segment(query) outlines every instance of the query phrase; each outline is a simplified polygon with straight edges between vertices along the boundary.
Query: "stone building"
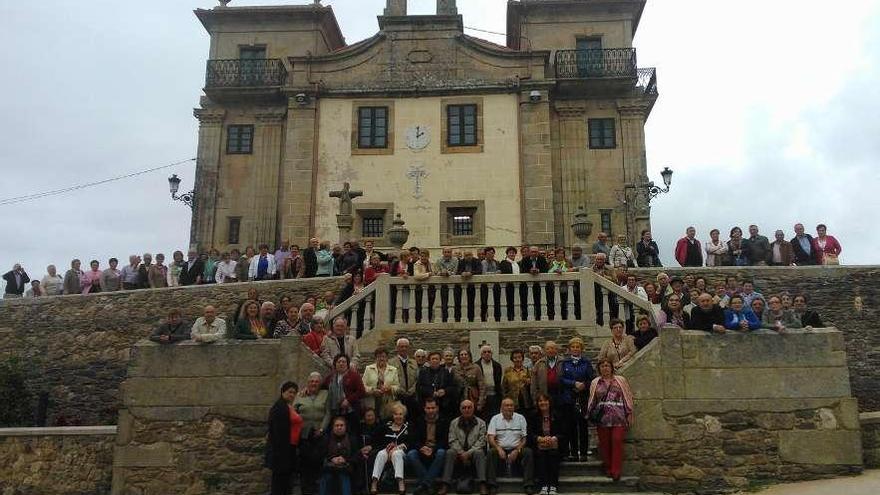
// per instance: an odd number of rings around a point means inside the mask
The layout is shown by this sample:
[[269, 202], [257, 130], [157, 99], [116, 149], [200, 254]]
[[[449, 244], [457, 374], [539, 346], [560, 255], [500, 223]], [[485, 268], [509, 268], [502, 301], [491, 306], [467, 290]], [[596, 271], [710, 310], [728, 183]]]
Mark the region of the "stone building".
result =
[[407, 15], [407, 0], [388, 0], [373, 37], [347, 45], [331, 7], [319, 4], [260, 7], [219, 7], [194, 12], [211, 37], [204, 95], [194, 114], [200, 121], [196, 192], [191, 238], [196, 247], [226, 249], [287, 240], [304, 245], [311, 236], [337, 241], [338, 200], [329, 195], [347, 182], [364, 194], [353, 203], [351, 237], [373, 239], [377, 246], [388, 246], [387, 233], [395, 214], [401, 214], [411, 232], [408, 244], [435, 249], [444, 246], [571, 245], [576, 239], [571, 229], [572, 217], [583, 206], [594, 229], [627, 234], [632, 242], [650, 223], [648, 200], [632, 185], [646, 183], [644, 124], [658, 95], [654, 69], [638, 69], [632, 43], [646, 0], [510, 0], [507, 5], [507, 42], [505, 47], [466, 34], [454, 0], [438, 0], [436, 15]]

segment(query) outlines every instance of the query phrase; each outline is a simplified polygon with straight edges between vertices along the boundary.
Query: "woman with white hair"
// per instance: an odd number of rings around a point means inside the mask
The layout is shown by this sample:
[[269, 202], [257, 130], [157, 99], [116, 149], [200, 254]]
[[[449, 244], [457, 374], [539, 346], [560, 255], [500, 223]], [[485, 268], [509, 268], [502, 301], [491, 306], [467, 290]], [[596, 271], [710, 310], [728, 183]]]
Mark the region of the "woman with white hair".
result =
[[405, 495], [404, 466], [408, 446], [415, 446], [415, 439], [406, 420], [406, 407], [398, 403], [391, 407], [392, 419], [386, 423], [375, 439], [373, 447], [377, 452], [373, 468], [370, 494], [378, 494], [378, 483], [386, 464], [391, 461], [394, 471], [394, 476], [398, 485], [398, 494]]

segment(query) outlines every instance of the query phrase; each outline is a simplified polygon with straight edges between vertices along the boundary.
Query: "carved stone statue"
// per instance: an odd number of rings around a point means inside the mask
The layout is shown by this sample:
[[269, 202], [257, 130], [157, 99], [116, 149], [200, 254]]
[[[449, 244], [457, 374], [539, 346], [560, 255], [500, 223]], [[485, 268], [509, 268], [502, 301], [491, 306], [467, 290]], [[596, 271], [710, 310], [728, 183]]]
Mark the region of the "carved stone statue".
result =
[[352, 199], [363, 196], [363, 191], [351, 190], [349, 182], [345, 182], [342, 189], [337, 191], [331, 191], [328, 196], [332, 197], [339, 198], [339, 215], [351, 215], [353, 211], [352, 204]]

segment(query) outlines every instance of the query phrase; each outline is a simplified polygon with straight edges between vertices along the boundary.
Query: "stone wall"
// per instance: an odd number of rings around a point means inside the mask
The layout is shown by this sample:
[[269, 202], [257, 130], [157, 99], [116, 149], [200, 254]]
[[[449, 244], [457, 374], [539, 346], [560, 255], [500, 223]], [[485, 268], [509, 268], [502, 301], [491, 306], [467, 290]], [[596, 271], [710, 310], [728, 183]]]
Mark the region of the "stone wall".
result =
[[864, 454], [864, 464], [866, 468], [880, 468], [880, 412], [874, 412], [870, 413], [861, 413], [860, 419], [862, 434], [862, 442]]
[[[802, 293], [808, 296], [809, 305], [820, 313], [826, 325], [835, 327], [843, 333], [851, 382], [854, 396], [858, 398], [860, 411], [880, 411], [880, 333], [877, 322], [880, 317], [880, 266], [841, 266], [837, 267], [768, 267], [739, 269], [735, 268], [676, 268], [664, 269], [668, 274], [682, 276], [687, 273], [706, 277], [711, 286], [730, 275], [736, 275], [740, 280], [753, 279], [757, 290], [767, 296], [787, 290], [791, 295]], [[642, 278], [654, 278], [659, 269], [637, 269], [636, 273]]]
[[220, 315], [230, 321], [232, 315], [251, 287], [257, 288], [261, 299], [277, 302], [282, 295], [290, 295], [298, 305], [309, 296], [337, 289], [342, 280], [338, 278], [229, 284], [132, 291], [95, 295], [77, 295], [4, 301], [0, 306], [0, 359], [10, 356], [19, 357], [30, 370], [28, 385], [36, 400], [40, 393], [48, 394], [48, 424], [98, 425], [116, 423], [119, 400], [119, 385], [125, 377], [132, 345], [150, 334], [173, 306], [181, 309], [185, 319], [192, 321], [201, 314], [201, 308], [208, 304], [216, 305]]
[[211, 345], [185, 343], [175, 346], [161, 346], [145, 340], [135, 346], [128, 379], [123, 384], [123, 408], [120, 412], [116, 452], [113, 464], [113, 494], [208, 493], [212, 495], [266, 493], [271, 473], [262, 468], [268, 409], [278, 397], [280, 384], [289, 379], [303, 385], [312, 370], [327, 371], [326, 366], [294, 337], [276, 340], [219, 342]]
[[828, 328], [811, 332], [792, 330], [784, 336], [769, 332], [716, 335], [665, 327], [658, 338], [640, 352], [639, 357], [620, 372], [630, 380], [635, 397], [635, 423], [629, 436], [625, 470], [640, 477], [641, 485], [654, 490], [707, 492], [751, 488], [759, 485], [855, 473], [862, 471], [861, 440], [856, 400], [851, 395], [841, 332]]
[[110, 493], [114, 437], [116, 433], [116, 426], [104, 427], [26, 428], [16, 428], [0, 429], [0, 493], [7, 495], [105, 495]]

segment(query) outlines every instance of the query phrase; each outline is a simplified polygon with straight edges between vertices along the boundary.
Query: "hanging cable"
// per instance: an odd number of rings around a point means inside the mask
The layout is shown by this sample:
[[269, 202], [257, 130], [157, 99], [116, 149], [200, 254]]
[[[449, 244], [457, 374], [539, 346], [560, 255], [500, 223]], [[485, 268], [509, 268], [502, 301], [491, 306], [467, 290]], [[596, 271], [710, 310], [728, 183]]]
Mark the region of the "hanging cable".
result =
[[194, 162], [197, 158], [189, 158], [191, 159], [182, 160], [169, 164], [135, 172], [120, 176], [93, 182], [91, 182], [65, 188], [48, 191], [21, 196], [8, 198], [0, 200], [0, 206], [9, 205], [62, 194], [78, 190], [96, 186], [141, 175], [176, 166], [189, 162]]
[[481, 32], [489, 34], [497, 35], [502, 36], [506, 36], [506, 33], [497, 32], [468, 26], [465, 26], [465, 29]]

